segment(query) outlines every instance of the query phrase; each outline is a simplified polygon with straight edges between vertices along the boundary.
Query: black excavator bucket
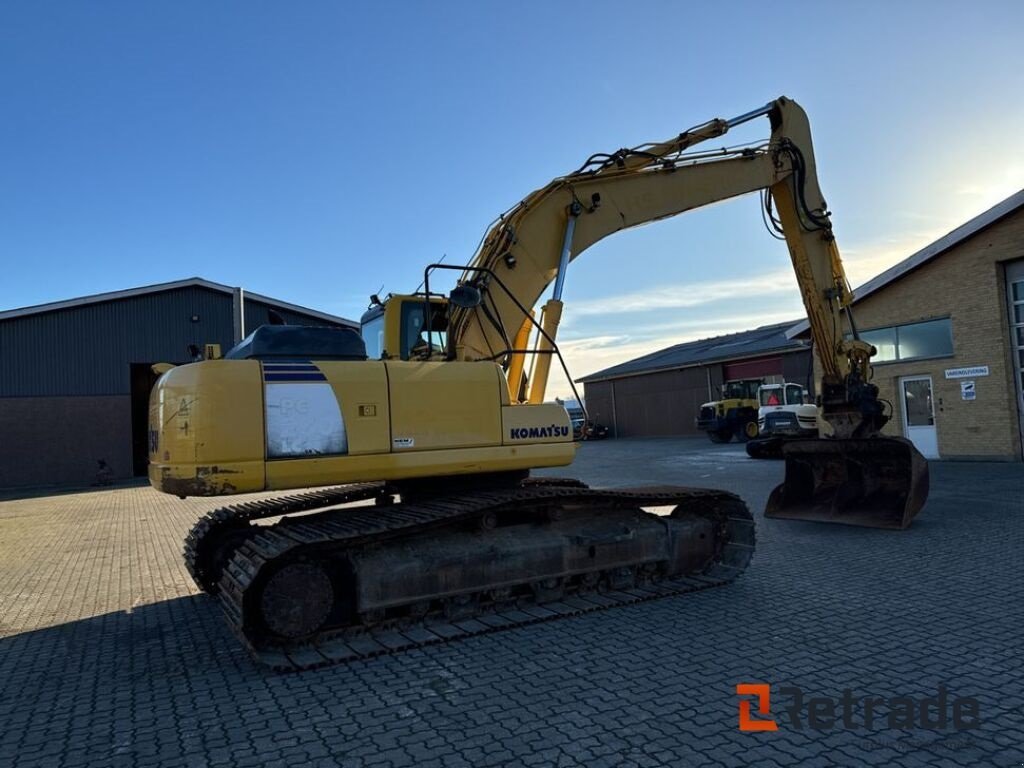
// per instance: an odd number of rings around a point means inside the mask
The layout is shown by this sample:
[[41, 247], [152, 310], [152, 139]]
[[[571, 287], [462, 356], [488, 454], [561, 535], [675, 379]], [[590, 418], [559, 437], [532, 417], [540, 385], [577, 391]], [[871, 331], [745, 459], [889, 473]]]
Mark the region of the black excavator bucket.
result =
[[889, 529], [906, 529], [922, 507], [928, 497], [929, 475], [927, 462], [910, 442], [901, 438], [876, 437], [867, 439], [815, 439], [794, 441], [783, 446], [782, 453], [785, 460], [785, 479], [769, 496], [765, 517], [828, 522]]

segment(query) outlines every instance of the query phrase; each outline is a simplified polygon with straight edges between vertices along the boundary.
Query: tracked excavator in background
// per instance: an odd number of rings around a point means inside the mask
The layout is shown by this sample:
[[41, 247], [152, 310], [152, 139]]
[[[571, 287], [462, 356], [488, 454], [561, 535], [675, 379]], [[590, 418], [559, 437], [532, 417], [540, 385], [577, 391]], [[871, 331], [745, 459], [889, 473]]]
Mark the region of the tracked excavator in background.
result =
[[[568, 264], [588, 247], [615, 232], [747, 193], [762, 192], [767, 221], [787, 243], [822, 368], [820, 405], [833, 433], [829, 439], [803, 441], [786, 454], [786, 478], [770, 495], [766, 516], [904, 529], [927, 496], [927, 465], [908, 441], [878, 435], [889, 415], [870, 380], [873, 347], [859, 339], [849, 308], [851, 297], [818, 183], [807, 116], [795, 102], [781, 98], [732, 120], [712, 119], [666, 141], [590, 156], [579, 169], [530, 194], [494, 222], [447, 296], [432, 291], [430, 277], [451, 264], [427, 266], [421, 293], [374, 298], [358, 333], [344, 329], [263, 326], [222, 358], [176, 367], [161, 376], [151, 395], [149, 476], [155, 489], [180, 496], [210, 496], [320, 487], [316, 490], [222, 507], [199, 520], [185, 542], [186, 565], [201, 589], [219, 598], [229, 623], [257, 659], [277, 669], [302, 669], [723, 584], [744, 571], [755, 549], [754, 521], [742, 499], [727, 491], [671, 486], [595, 489], [571, 479], [528, 476], [531, 469], [569, 465], [577, 449], [565, 408], [543, 402], [552, 360], [561, 360], [556, 341]], [[704, 151], [694, 148], [760, 116], [771, 121], [770, 139], [736, 148]], [[552, 281], [554, 290], [535, 319], [534, 307]]]

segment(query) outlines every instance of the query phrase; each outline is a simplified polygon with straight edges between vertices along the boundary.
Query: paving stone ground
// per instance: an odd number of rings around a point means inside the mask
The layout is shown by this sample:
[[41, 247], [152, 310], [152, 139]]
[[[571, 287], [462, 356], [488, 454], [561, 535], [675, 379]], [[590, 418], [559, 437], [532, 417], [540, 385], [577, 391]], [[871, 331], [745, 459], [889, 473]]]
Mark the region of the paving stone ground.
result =
[[[942, 765], [1020, 766], [1024, 756], [1024, 465], [933, 463], [930, 502], [909, 531], [895, 532], [762, 519], [764, 500], [783, 472], [780, 463], [748, 461], [740, 445], [713, 445], [693, 438], [587, 443], [568, 474], [603, 486], [672, 483], [727, 488], [743, 495], [758, 519], [758, 551], [748, 572], [731, 586], [508, 631], [324, 670], [277, 675], [255, 665], [228, 632], [213, 601], [197, 593], [180, 560], [181, 539], [196, 519], [218, 502], [174, 499], [140, 486], [0, 501], [0, 766], [368, 766], [453, 766]], [[785, 712], [794, 698], [782, 688], [798, 687], [808, 696], [933, 697], [942, 685], [949, 698], [976, 698], [982, 723], [976, 728], [888, 728], [885, 719], [866, 728], [861, 703], [854, 706], [852, 727], [810, 728], [796, 728]], [[776, 732], [743, 733], [737, 729], [737, 683], [770, 683]]]

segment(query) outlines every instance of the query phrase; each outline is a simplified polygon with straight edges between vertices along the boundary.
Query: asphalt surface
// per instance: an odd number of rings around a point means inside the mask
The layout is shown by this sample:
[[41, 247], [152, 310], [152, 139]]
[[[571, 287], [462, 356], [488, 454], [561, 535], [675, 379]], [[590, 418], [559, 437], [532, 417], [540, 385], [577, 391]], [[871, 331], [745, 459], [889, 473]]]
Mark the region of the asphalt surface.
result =
[[[180, 542], [190, 525], [217, 502], [174, 499], [141, 486], [0, 501], [0, 723], [0, 766], [470, 766], [503, 765], [617, 766], [770, 765], [1021, 765], [1024, 757], [1024, 465], [932, 463], [932, 497], [909, 531], [897, 532], [762, 519], [763, 502], [782, 475], [781, 463], [748, 461], [740, 445], [712, 445], [701, 439], [650, 439], [586, 443], [569, 473], [599, 487], [668, 483], [726, 488], [743, 496], [758, 521], [758, 550], [747, 573], [727, 587], [497, 633], [322, 670], [278, 675], [256, 666], [228, 632], [213, 601], [197, 593], [180, 561]], [[752, 702], [753, 719], [774, 719], [777, 731], [741, 732], [738, 727], [739, 701]], [[759, 715], [755, 696], [737, 696], [736, 685], [767, 683], [771, 698], [769, 715]], [[864, 697], [875, 700], [868, 725]]]

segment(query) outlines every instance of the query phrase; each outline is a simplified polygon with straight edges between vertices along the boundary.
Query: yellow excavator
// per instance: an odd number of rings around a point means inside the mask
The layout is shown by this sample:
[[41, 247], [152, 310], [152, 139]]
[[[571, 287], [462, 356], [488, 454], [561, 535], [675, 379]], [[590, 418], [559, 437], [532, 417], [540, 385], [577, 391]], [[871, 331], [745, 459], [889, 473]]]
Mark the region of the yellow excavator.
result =
[[[590, 156], [579, 169], [530, 194], [492, 223], [470, 264], [427, 266], [421, 292], [372, 299], [361, 330], [264, 325], [222, 358], [172, 368], [159, 379], [151, 395], [149, 477], [155, 489], [180, 496], [210, 496], [320, 487], [316, 490], [222, 507], [199, 520], [185, 542], [186, 565], [202, 590], [218, 596], [230, 624], [257, 659], [277, 669], [307, 668], [728, 583], [745, 570], [755, 547], [754, 521], [740, 497], [725, 491], [671, 486], [595, 490], [575, 480], [528, 476], [531, 469], [569, 465], [577, 449], [565, 408], [543, 402], [552, 359], [561, 360], [556, 341], [568, 264], [586, 249], [611, 233], [748, 193], [762, 193], [767, 223], [786, 239], [821, 364], [820, 405], [832, 437], [787, 446], [785, 481], [771, 493], [766, 516], [905, 529], [927, 497], [927, 465], [908, 441], [879, 436], [888, 416], [870, 379], [873, 347], [859, 338], [849, 308], [851, 297], [816, 177], [808, 120], [796, 102], [781, 98], [731, 120], [712, 119], [666, 141]], [[741, 147], [703, 151], [693, 148], [759, 116], [770, 119], [771, 138]], [[444, 296], [431, 290], [430, 276], [458, 269], [454, 289]], [[535, 318], [535, 304], [553, 281], [553, 293]]]

